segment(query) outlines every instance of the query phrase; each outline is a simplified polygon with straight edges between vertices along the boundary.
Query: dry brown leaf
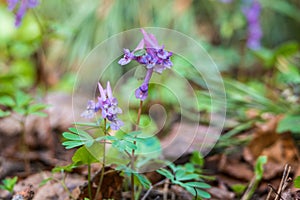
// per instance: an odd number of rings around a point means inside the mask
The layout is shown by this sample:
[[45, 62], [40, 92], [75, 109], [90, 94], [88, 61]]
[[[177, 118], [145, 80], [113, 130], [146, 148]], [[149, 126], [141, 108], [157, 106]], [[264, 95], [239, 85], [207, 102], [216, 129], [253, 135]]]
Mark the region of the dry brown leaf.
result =
[[252, 169], [250, 165], [244, 162], [242, 162], [235, 158], [229, 158], [225, 155], [223, 155], [219, 164], [219, 171], [233, 177], [237, 179], [250, 181], [254, 174]]
[[[103, 181], [99, 195], [96, 199], [96, 200], [109, 199], [121, 199], [122, 191], [123, 177], [121, 176], [119, 171], [117, 171], [110, 167], [106, 167], [105, 169], [105, 173], [103, 179]], [[74, 198], [78, 200], [83, 200], [84, 198], [89, 196], [88, 193], [88, 185], [86, 182], [85, 184], [78, 187], [72, 192]], [[93, 197], [96, 193], [97, 187], [98, 185], [101, 172], [99, 171], [92, 179], [92, 195]]]
[[251, 141], [244, 150], [244, 157], [247, 161], [253, 165], [258, 157], [261, 155], [264, 155], [268, 157], [268, 161], [265, 165], [264, 175], [264, 179], [269, 180], [281, 174], [284, 168], [284, 165], [288, 163], [292, 166], [292, 170], [298, 169], [299, 163], [299, 154], [296, 146], [292, 137], [290, 133], [286, 133], [280, 134], [276, 132], [277, 125], [282, 116], [279, 116], [270, 118], [265, 124], [259, 125], [254, 132], [253, 137]]

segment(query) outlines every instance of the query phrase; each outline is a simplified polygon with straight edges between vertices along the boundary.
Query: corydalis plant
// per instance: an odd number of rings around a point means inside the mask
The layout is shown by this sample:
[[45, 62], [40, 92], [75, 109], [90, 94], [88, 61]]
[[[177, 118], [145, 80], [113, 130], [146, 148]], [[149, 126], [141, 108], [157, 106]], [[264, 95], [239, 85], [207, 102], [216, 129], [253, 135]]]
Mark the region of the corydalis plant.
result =
[[91, 118], [95, 117], [96, 113], [101, 110], [102, 118], [107, 120], [110, 121], [110, 126], [112, 130], [119, 130], [121, 126], [125, 125], [124, 124], [118, 117], [117, 115], [122, 113], [122, 109], [118, 107], [118, 103], [117, 99], [113, 96], [110, 84], [111, 83], [107, 82], [107, 88], [105, 89], [104, 90], [100, 83], [98, 83], [98, 87], [100, 94], [100, 95], [97, 99], [99, 100], [96, 102], [92, 100], [89, 100], [88, 103], [86, 110], [81, 114], [81, 116], [87, 118]]
[[10, 11], [17, 10], [17, 11], [15, 15], [15, 26], [19, 27], [21, 23], [23, 18], [25, 15], [28, 8], [32, 8], [36, 7], [39, 3], [39, 1], [37, 0], [7, 0], [8, 6], [8, 8]]
[[165, 69], [170, 68], [174, 65], [173, 64], [170, 59], [172, 52], [166, 51], [163, 45], [159, 47], [157, 40], [153, 34], [147, 33], [144, 29], [140, 29], [143, 35], [143, 38], [138, 45], [132, 52], [128, 49], [124, 49], [124, 57], [117, 62], [121, 65], [125, 65], [129, 63], [134, 60], [146, 67], [147, 71], [145, 78], [142, 84], [135, 92], [135, 97], [143, 101], [147, 98], [148, 92], [149, 82], [153, 73], [153, 72], [162, 73]]
[[260, 22], [261, 6], [259, 2], [255, 0], [251, 0], [249, 5], [245, 5], [244, 9], [243, 7], [243, 12], [247, 20], [248, 24], [248, 32], [247, 45], [250, 49], [254, 50], [258, 50], [261, 46], [261, 39], [263, 35], [263, 31], [262, 33]]

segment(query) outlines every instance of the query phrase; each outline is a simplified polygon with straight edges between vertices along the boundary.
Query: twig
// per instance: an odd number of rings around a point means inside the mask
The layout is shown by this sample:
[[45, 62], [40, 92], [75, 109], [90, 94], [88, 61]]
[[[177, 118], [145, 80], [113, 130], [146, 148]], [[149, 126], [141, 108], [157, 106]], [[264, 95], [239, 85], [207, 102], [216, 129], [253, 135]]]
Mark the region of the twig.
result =
[[284, 185], [287, 181], [289, 177], [290, 169], [291, 171], [291, 166], [287, 164], [286, 163], [285, 167], [281, 181], [278, 189], [274, 200], [279, 200], [277, 199], [281, 196], [281, 192], [285, 189], [286, 185], [285, 184], [285, 188]]
[[150, 186], [150, 187], [141, 200], [146, 200], [147, 196], [149, 195], [153, 188], [163, 184], [169, 179], [165, 179], [157, 183], [152, 186]]
[[169, 185], [169, 180], [168, 178], [165, 182], [163, 190], [163, 200], [167, 200], [168, 189]]
[[289, 176], [291, 168], [291, 166], [287, 164], [286, 163], [285, 167], [281, 180], [280, 184], [277, 191], [274, 189], [272, 185], [268, 184], [268, 185], [270, 189], [268, 194], [266, 200], [269, 200], [271, 196], [271, 195], [274, 191], [275, 194], [275, 196], [274, 200], [276, 200], [280, 199], [285, 200], [281, 197], [281, 193], [285, 190], [289, 183], [290, 183], [291, 179]]
[[281, 195], [279, 195], [276, 191], [274, 187], [273, 189], [273, 186], [269, 184], [268, 185], [270, 188], [271, 194], [270, 191], [267, 197], [268, 198], [269, 198], [269, 194], [270, 194], [270, 196], [273, 191], [276, 195], [277, 196], [278, 195], [280, 199], [284, 200], [286, 200], [282, 198]]
[[92, 199], [92, 195], [91, 182], [91, 164], [88, 164], [88, 194], [90, 199]]
[[269, 200], [271, 196], [273, 190], [271, 189], [273, 189], [272, 185], [268, 184], [269, 188], [269, 190], [266, 200]]

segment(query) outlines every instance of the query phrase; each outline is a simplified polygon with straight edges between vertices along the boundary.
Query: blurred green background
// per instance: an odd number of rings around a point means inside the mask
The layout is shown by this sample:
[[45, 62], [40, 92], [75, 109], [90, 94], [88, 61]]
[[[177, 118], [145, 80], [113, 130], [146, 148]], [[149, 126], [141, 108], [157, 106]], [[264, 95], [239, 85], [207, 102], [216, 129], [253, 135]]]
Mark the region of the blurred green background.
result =
[[[247, 33], [247, 21], [242, 11], [243, 6], [247, 4], [247, 0], [232, 0], [229, 4], [216, 0], [155, 0], [151, 1], [141, 0], [88, 0], [84, 1], [74, 0], [41, 0], [40, 5], [28, 11], [20, 27], [14, 27], [14, 14], [7, 9], [6, 1], [2, 0], [0, 4], [0, 95], [14, 96], [16, 90], [29, 91], [33, 94], [43, 96], [48, 91], [62, 91], [71, 93], [79, 65], [92, 49], [98, 44], [113, 35], [132, 28], [149, 27], [162, 27], [176, 30], [191, 37], [202, 45], [216, 63], [225, 81], [227, 100], [228, 116], [240, 123], [247, 121], [246, 110], [255, 109], [260, 113], [286, 114], [286, 120], [300, 120], [299, 114], [300, 76], [299, 60], [300, 22], [300, 0], [258, 0], [262, 7], [260, 18], [263, 34], [261, 49], [254, 51], [246, 47]], [[205, 114], [210, 112], [210, 96], [199, 75], [194, 73], [193, 68], [189, 63], [175, 56], [173, 61], [176, 68], [182, 70], [182, 74], [193, 86], [198, 96], [199, 106], [196, 110]], [[169, 112], [176, 112], [176, 106], [167, 92], [162, 92], [167, 96], [161, 99], [162, 103], [169, 107]], [[283, 124], [280, 131], [291, 130], [298, 133], [300, 129], [288, 127]], [[182, 82], [174, 82], [180, 89]], [[155, 97], [150, 96], [149, 101], [155, 101]], [[124, 73], [120, 69], [115, 69], [117, 73]], [[3, 111], [8, 107], [1, 106]]]

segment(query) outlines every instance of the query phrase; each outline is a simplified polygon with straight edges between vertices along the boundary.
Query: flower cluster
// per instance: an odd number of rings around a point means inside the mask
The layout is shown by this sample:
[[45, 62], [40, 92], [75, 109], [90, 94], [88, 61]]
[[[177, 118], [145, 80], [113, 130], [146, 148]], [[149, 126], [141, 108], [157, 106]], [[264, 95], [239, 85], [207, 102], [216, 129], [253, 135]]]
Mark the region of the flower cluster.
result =
[[106, 119], [110, 121], [110, 126], [112, 130], [116, 130], [121, 129], [119, 128], [125, 124], [116, 116], [121, 113], [122, 113], [122, 110], [118, 107], [118, 103], [117, 98], [113, 97], [111, 88], [109, 82], [107, 82], [107, 86], [106, 90], [102, 87], [100, 83], [98, 83], [98, 87], [99, 89], [100, 95], [97, 102], [93, 101], [94, 100], [89, 100], [88, 103], [86, 110], [81, 114], [82, 117], [89, 118], [93, 118], [97, 112], [101, 110], [102, 116], [105, 120]]
[[261, 6], [259, 2], [255, 0], [253, 0], [249, 6], [245, 7], [244, 6], [243, 12], [247, 20], [248, 24], [248, 33], [247, 46], [251, 49], [256, 50], [260, 48], [261, 47], [261, 43], [260, 43], [263, 33], [261, 29], [260, 20]]
[[8, 5], [8, 9], [11, 11], [13, 11], [17, 6], [18, 3], [19, 5], [19, 6], [17, 11], [15, 15], [15, 26], [20, 26], [22, 20], [28, 8], [33, 8], [37, 6], [39, 2], [37, 1], [39, 0], [7, 0]]
[[148, 88], [149, 82], [153, 72], [162, 73], [165, 69], [170, 68], [174, 65], [173, 64], [170, 59], [172, 52], [166, 51], [163, 46], [159, 46], [157, 40], [153, 34], [148, 34], [145, 30], [141, 29], [142, 35], [143, 33], [143, 38], [138, 45], [132, 52], [128, 49], [124, 49], [124, 57], [117, 62], [121, 65], [125, 65], [129, 63], [134, 60], [146, 67], [147, 71], [143, 84], [135, 91], [135, 97], [142, 100], [142, 101], [146, 99], [148, 95]]

